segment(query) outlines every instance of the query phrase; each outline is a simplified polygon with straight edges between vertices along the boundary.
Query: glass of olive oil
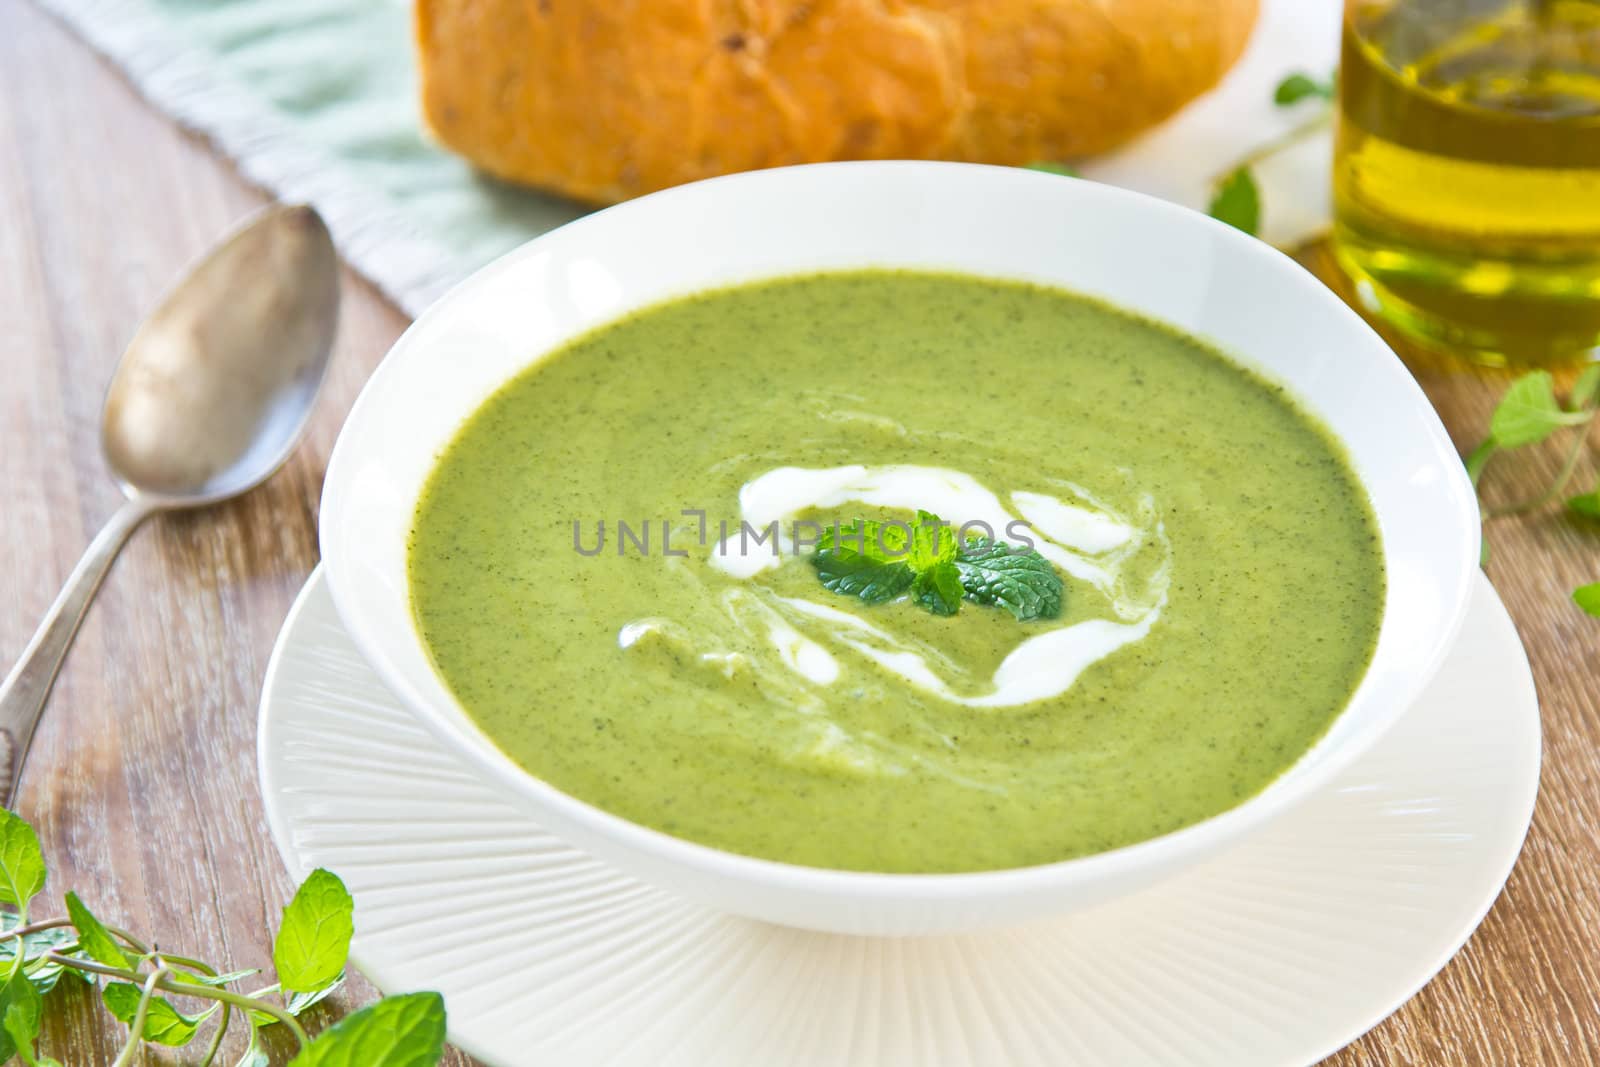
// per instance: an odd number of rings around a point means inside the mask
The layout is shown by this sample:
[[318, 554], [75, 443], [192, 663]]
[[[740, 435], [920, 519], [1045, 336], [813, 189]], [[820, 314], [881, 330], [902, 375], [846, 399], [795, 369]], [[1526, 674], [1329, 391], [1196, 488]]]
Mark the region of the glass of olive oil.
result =
[[1414, 338], [1492, 365], [1552, 366], [1594, 356], [1600, 346], [1600, 0], [1346, 0], [1335, 165], [1335, 252], [1366, 307]]

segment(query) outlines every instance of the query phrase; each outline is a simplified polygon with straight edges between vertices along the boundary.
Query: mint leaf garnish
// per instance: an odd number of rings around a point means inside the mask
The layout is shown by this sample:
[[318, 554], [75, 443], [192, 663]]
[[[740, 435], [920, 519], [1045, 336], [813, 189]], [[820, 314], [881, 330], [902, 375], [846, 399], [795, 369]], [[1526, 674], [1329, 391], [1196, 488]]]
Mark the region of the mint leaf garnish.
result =
[[910, 586], [915, 576], [905, 561], [906, 543], [904, 527], [869, 521], [859, 521], [826, 529], [811, 560], [824, 587], [838, 594], [857, 597], [867, 603], [881, 603], [896, 598]]
[[954, 560], [957, 554], [957, 535], [948, 525], [931, 513], [919, 510], [913, 527], [909, 553], [906, 561], [913, 571], [919, 574], [946, 562]]
[[1019, 622], [1058, 616], [1061, 610], [1064, 584], [1049, 563], [1034, 550], [1023, 551], [989, 538], [969, 538], [964, 545], [949, 524], [930, 512], [919, 510], [907, 537], [907, 524], [857, 520], [825, 530], [811, 561], [826, 589], [874, 604], [890, 601], [908, 592], [912, 600], [935, 615], [956, 615], [963, 600], [1007, 608]]
[[964, 545], [955, 563], [967, 598], [975, 603], [1005, 607], [1019, 621], [1057, 617], [1062, 607], [1063, 583], [1049, 563], [1035, 551], [1020, 552], [1003, 542], [978, 537]]
[[1592, 616], [1600, 617], [1600, 583], [1593, 583], [1576, 588], [1573, 592], [1572, 597], [1573, 601], [1588, 614]]
[[957, 564], [949, 561], [944, 561], [917, 573], [911, 587], [911, 593], [917, 603], [936, 615], [953, 615], [958, 612], [964, 595], [964, 590]]

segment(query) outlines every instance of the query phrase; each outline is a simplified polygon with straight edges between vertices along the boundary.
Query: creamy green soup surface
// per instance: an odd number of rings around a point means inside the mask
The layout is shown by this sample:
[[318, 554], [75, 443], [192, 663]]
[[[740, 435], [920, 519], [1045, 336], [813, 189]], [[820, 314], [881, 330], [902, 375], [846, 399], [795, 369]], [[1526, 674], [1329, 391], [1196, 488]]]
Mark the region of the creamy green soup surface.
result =
[[[416, 623], [442, 677], [480, 727], [529, 772], [569, 794], [648, 827], [733, 852], [811, 866], [893, 872], [967, 871], [1041, 864], [1119, 847], [1192, 824], [1255, 795], [1318, 741], [1351, 696], [1374, 647], [1384, 593], [1380, 542], [1368, 502], [1338, 444], [1278, 388], [1181, 333], [1080, 296], [1041, 287], [947, 274], [857, 270], [774, 280], [662, 303], [595, 330], [536, 362], [478, 409], [443, 453], [416, 510], [409, 578]], [[953, 616], [936, 616], [905, 597], [876, 605], [824, 589], [810, 560], [811, 522], [910, 519], [920, 507], [952, 522], [1013, 520], [1065, 583], [1060, 616], [1020, 622], [1003, 608], [967, 603]], [[739, 536], [741, 520], [754, 532], [780, 522], [777, 543]]]

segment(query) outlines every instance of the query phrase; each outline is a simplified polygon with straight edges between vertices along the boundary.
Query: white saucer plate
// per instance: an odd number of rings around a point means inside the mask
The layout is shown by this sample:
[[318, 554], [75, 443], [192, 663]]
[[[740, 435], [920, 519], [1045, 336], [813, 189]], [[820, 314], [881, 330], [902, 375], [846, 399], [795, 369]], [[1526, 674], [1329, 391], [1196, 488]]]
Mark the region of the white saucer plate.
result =
[[357, 899], [356, 965], [386, 991], [431, 988], [446, 995], [451, 1041], [496, 1067], [963, 1065], [1309, 1065], [1361, 1035], [1410, 997], [1458, 950], [1494, 901], [1522, 846], [1537, 790], [1540, 748], [1538, 706], [1526, 659], [1506, 611], [1481, 575], [1459, 643], [1422, 700], [1339, 781], [1220, 858], [1143, 892], [1090, 911], [996, 932], [958, 937], [875, 939], [801, 932], [707, 912], [617, 872], [542, 830], [512, 797], [447, 752], [380, 684], [344, 632], [319, 572], [310, 579], [286, 621], [268, 670], [259, 722], [259, 770], [270, 830], [294, 875], [322, 865], [342, 875]]

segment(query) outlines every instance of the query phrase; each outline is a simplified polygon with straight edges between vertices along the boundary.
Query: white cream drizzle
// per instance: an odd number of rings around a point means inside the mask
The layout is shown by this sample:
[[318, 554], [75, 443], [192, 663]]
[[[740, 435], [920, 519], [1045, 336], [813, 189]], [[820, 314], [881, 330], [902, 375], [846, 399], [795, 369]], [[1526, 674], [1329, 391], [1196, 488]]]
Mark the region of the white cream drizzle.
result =
[[[848, 503], [911, 511], [921, 508], [964, 523], [983, 522], [998, 539], [1017, 541], [1017, 522], [1039, 553], [1063, 571], [1094, 586], [1107, 597], [1118, 620], [1096, 619], [1058, 626], [1027, 638], [1003, 659], [991, 678], [977, 686], [959, 684], [959, 670], [931, 650], [916, 648], [839, 605], [792, 597], [769, 597], [770, 605], [729, 590], [723, 600], [747, 633], [759, 625], [784, 667], [813, 687], [833, 686], [843, 673], [840, 661], [823, 643], [854, 652], [933, 697], [972, 708], [1013, 707], [1053, 697], [1069, 689], [1085, 669], [1119, 649], [1144, 638], [1159, 619], [1167, 598], [1171, 553], [1152, 501], [1143, 500], [1136, 520], [1121, 516], [1085, 491], [1070, 486], [1075, 503], [1040, 492], [1011, 491], [1008, 508], [995, 493], [962, 471], [913, 465], [849, 466], [815, 469], [781, 466], [747, 482], [740, 492], [741, 519], [758, 531], [812, 508], [833, 508]], [[781, 563], [789, 530], [760, 544], [735, 532], [712, 546], [710, 564], [733, 578], [747, 580]], [[1152, 538], [1164, 548], [1163, 562], [1135, 591], [1124, 587], [1123, 564]], [[623, 626], [618, 643], [627, 648], [660, 620], [643, 620]]]

